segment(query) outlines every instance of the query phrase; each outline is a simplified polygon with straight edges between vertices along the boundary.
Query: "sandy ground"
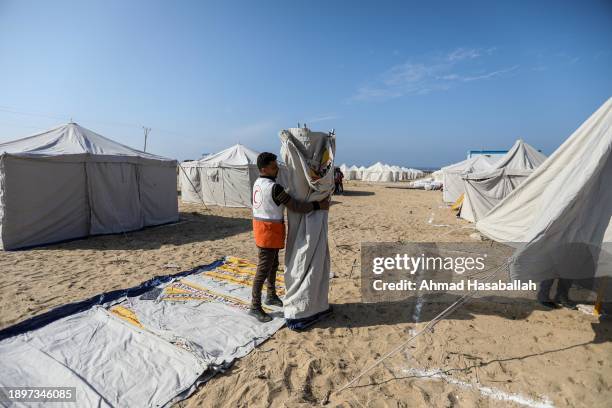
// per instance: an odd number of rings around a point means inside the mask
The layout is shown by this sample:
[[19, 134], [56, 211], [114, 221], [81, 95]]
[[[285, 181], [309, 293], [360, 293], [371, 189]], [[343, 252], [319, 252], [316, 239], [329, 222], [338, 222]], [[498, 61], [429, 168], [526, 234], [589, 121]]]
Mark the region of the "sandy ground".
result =
[[[348, 182], [346, 196], [335, 196], [330, 215], [330, 245], [333, 272], [330, 299], [335, 311], [333, 316], [304, 333], [296, 333], [283, 328], [275, 336], [238, 362], [226, 373], [214, 378], [179, 406], [310, 406], [314, 405], [366, 407], [473, 406], [609, 406], [612, 402], [612, 324], [581, 312], [565, 310], [545, 311], [530, 303], [489, 299], [471, 302], [437, 325], [434, 332], [419, 337], [415, 343], [367, 375], [355, 386], [340, 393], [334, 392], [374, 360], [405, 340], [447, 305], [426, 301], [416, 323], [413, 303], [408, 302], [361, 304], [359, 285], [359, 250], [361, 241], [466, 241], [474, 231], [470, 224], [455, 218], [442, 204], [440, 192], [410, 190]], [[98, 237], [24, 251], [0, 253], [0, 327], [5, 327], [65, 303], [83, 299], [102, 292], [135, 285], [156, 275], [172, 273], [210, 262], [225, 255], [234, 255], [256, 260], [249, 209], [210, 208], [181, 204], [181, 223], [120, 235]]]

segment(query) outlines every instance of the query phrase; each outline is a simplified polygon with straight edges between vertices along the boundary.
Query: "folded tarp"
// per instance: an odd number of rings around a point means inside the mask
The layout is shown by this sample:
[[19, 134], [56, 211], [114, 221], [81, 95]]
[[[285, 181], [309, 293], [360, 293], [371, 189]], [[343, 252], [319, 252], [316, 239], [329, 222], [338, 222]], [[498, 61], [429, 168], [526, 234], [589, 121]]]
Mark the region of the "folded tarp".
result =
[[[129, 290], [109, 292], [82, 302], [67, 305], [0, 331], [0, 387], [76, 387], [76, 406], [133, 407], [166, 406], [190, 395], [198, 385], [246, 354], [277, 331], [284, 323], [280, 308], [265, 307], [274, 318], [271, 322], [263, 324], [246, 314], [250, 301], [250, 293], [256, 266], [239, 258], [227, 257], [221, 261], [176, 275], [155, 278]], [[281, 276], [277, 284], [280, 289], [283, 285]], [[75, 406], [73, 401], [64, 406]]]

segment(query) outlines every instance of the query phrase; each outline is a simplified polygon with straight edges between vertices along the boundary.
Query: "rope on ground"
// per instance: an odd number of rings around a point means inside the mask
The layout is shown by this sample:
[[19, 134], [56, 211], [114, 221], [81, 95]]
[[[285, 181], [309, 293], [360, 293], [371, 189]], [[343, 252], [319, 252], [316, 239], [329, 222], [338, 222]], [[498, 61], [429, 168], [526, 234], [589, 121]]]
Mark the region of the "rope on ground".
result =
[[[436, 324], [452, 313], [474, 296], [476, 295], [477, 291], [472, 291], [464, 295], [428, 322], [426, 326], [416, 333], [411, 337], [381, 357], [365, 369], [358, 375], [334, 393], [339, 393], [353, 385], [366, 374], [379, 365], [387, 359], [403, 349], [411, 343], [415, 339], [427, 331], [431, 331]], [[490, 274], [485, 276], [483, 280], [487, 281], [491, 279], [503, 268], [507, 268], [509, 264], [506, 262], [493, 270]]]

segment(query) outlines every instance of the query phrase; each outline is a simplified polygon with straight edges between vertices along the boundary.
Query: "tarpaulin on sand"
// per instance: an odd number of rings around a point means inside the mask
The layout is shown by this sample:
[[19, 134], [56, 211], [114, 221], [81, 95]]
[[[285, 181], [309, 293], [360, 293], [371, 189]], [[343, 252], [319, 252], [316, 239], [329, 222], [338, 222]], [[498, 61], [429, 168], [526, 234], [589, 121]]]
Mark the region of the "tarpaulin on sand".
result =
[[[290, 319], [300, 319], [310, 317], [329, 309], [328, 297], [330, 269], [330, 257], [328, 245], [328, 211], [314, 211], [305, 214], [292, 212], [287, 210], [288, 227], [285, 257], [285, 278], [286, 294], [283, 300], [285, 318]], [[280, 132], [281, 148], [281, 157], [287, 167], [288, 182], [286, 187], [291, 196], [300, 201], [319, 201], [329, 196], [334, 188], [334, 169], [333, 164], [335, 149], [335, 135], [326, 133], [313, 132], [305, 128], [292, 128]]]
[[[280, 308], [264, 306], [275, 319], [263, 324], [246, 314], [250, 301], [251, 288], [256, 266], [248, 261], [233, 257], [227, 257], [220, 261], [175, 275], [156, 278], [128, 290], [110, 292], [85, 301], [64, 306], [4, 330], [0, 331], [0, 387], [75, 387], [77, 406], [121, 406], [134, 407], [165, 406], [191, 395], [196, 386], [230, 365], [237, 358], [243, 357], [277, 331], [284, 323]], [[280, 276], [277, 284], [280, 288], [284, 285]]]

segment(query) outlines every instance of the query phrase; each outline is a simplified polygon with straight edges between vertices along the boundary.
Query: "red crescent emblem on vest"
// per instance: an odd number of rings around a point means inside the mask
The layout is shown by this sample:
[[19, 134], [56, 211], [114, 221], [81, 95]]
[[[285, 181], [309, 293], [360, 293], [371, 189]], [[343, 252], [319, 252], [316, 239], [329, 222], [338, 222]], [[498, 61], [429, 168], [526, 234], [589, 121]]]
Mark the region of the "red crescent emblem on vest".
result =
[[261, 205], [263, 200], [262, 199], [262, 193], [261, 188], [258, 184], [254, 189], [253, 194], [253, 204], [254, 208], [259, 208]]

